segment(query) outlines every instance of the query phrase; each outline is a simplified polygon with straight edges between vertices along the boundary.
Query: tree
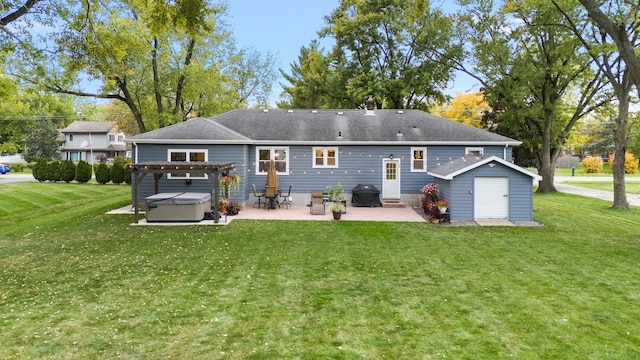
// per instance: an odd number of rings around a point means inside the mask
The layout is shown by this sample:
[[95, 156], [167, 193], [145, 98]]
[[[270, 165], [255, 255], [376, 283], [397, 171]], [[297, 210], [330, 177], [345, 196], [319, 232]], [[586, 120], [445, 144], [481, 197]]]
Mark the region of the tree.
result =
[[522, 140], [522, 151], [531, 153], [535, 158], [539, 174], [543, 177], [537, 191], [543, 193], [557, 191], [553, 185], [556, 159], [564, 148], [564, 144], [576, 122], [605, 101], [598, 98], [603, 85], [599, 72], [592, 71], [591, 60], [567, 26], [562, 15], [548, 2], [536, 0], [518, 0], [508, 1], [497, 12], [492, 1], [465, 1], [461, 2], [464, 10], [458, 16], [460, 33], [458, 38], [468, 56], [473, 56], [470, 64], [456, 63], [459, 69], [471, 75], [482, 83], [485, 96], [493, 111], [484, 118], [484, 123], [496, 132]]
[[[329, 106], [334, 100], [340, 105], [348, 104], [352, 107], [363, 107], [367, 95], [372, 95], [379, 107], [428, 109], [432, 104], [444, 102], [446, 97], [442, 91], [453, 77], [448, 59], [458, 54], [458, 47], [450, 45], [449, 36], [453, 28], [449, 18], [440, 11], [431, 7], [428, 1], [418, 0], [356, 1], [342, 0], [339, 5], [325, 20], [327, 26], [318, 32], [321, 37], [333, 37], [336, 44], [326, 57], [312, 44], [311, 48], [301, 50], [300, 64], [293, 64], [291, 77], [295, 82], [291, 84], [295, 90], [285, 87], [291, 103], [311, 104], [315, 101], [324, 106]], [[302, 89], [295, 89], [296, 85], [306, 87]], [[300, 95], [304, 95], [304, 99], [295, 99]]]
[[56, 140], [58, 133], [57, 129], [49, 119], [39, 119], [30, 129], [29, 134], [25, 139], [25, 151], [23, 155], [24, 159], [28, 162], [34, 162], [41, 158], [52, 161], [59, 159], [59, 155], [58, 144]]
[[483, 128], [482, 117], [484, 113], [491, 110], [488, 104], [484, 99], [482, 93], [459, 93], [450, 103], [437, 110], [435, 113], [446, 118], [471, 126], [479, 128]]
[[362, 99], [357, 99], [355, 104], [348, 96], [346, 90], [347, 86], [345, 78], [332, 65], [331, 61], [324, 53], [323, 49], [320, 49], [318, 40], [313, 40], [308, 47], [301, 47], [297, 62], [290, 64], [291, 70], [290, 74], [280, 69], [281, 74], [285, 80], [289, 82], [291, 86], [282, 84], [284, 101], [278, 102], [278, 107], [285, 108], [321, 109], [326, 108], [351, 108], [361, 106]]
[[[588, 15], [598, 26], [603, 31], [610, 37], [616, 45], [621, 56], [629, 69], [629, 74], [635, 84], [638, 91], [640, 91], [640, 58], [636, 52], [638, 45], [637, 25], [638, 21], [638, 5], [630, 1], [621, 0], [607, 1], [607, 2], [592, 0], [579, 0], [586, 10]], [[605, 4], [609, 13], [605, 13], [600, 7]]]
[[[29, 47], [17, 48], [14, 57], [21, 60], [12, 62], [12, 74], [50, 91], [84, 97], [111, 99], [124, 103], [135, 122], [139, 132], [164, 126], [196, 116], [207, 116], [246, 105], [250, 101], [264, 103], [274, 76], [271, 56], [245, 50], [238, 51], [224, 23], [226, 12], [224, 4], [213, 5], [207, 0], [151, 0], [122, 1], [118, 0], [84, 0], [80, 2], [70, 2], [66, 7], [61, 4], [55, 33], [49, 34], [56, 41], [49, 51], [36, 51]], [[86, 90], [78, 86], [83, 73], [89, 79], [104, 84], [98, 91]]]
[[[633, 86], [633, 66], [629, 65], [623, 53], [624, 49], [619, 46], [617, 51], [610, 46], [610, 38], [623, 45], [629, 42], [640, 45], [638, 34], [635, 23], [627, 24], [621, 22], [618, 32], [624, 33], [623, 40], [617, 32], [613, 37], [602, 27], [594, 26], [588, 21], [584, 21], [582, 14], [564, 10], [573, 5], [570, 1], [565, 2], [553, 1], [557, 9], [564, 15], [575, 35], [587, 50], [597, 68], [606, 77], [608, 84], [613, 90], [614, 100], [617, 105], [617, 115], [614, 120], [615, 159], [613, 164], [614, 194], [613, 208], [626, 209], [629, 205], [626, 197], [625, 174], [625, 162], [626, 146], [630, 131], [629, 116], [629, 111], [631, 100], [630, 94]], [[623, 16], [629, 16], [638, 20], [638, 7], [629, 8], [619, 3], [614, 8], [618, 11], [630, 11]], [[589, 16], [595, 21], [590, 12]], [[595, 18], [602, 20], [599, 16]]]

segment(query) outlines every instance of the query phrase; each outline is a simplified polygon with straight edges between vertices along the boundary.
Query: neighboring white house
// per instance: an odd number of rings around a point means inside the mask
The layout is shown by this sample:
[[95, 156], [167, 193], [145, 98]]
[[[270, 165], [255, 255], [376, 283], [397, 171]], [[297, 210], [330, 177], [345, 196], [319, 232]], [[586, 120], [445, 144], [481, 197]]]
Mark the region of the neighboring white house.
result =
[[110, 161], [116, 156], [127, 157], [127, 144], [125, 144], [125, 134], [117, 129], [116, 122], [102, 121], [75, 121], [68, 126], [60, 131], [60, 135], [58, 139], [60, 146], [59, 148], [62, 159], [76, 161], [83, 160], [89, 162], [96, 161], [105, 156]]

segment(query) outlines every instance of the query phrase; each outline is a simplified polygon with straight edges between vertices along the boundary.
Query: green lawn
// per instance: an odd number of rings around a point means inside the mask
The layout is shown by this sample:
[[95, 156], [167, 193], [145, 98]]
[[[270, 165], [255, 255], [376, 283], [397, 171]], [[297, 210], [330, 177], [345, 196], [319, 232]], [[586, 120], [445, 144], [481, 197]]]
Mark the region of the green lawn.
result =
[[267, 221], [237, 220], [226, 226], [130, 226], [132, 215], [104, 215], [105, 211], [130, 203], [127, 186], [28, 183], [3, 185], [0, 189], [0, 267], [0, 358], [93, 359], [179, 358], [184, 359], [491, 359], [640, 359], [640, 209], [616, 211], [606, 202], [563, 194], [535, 195], [535, 219], [546, 225], [542, 227], [453, 227], [416, 223]]
[[[602, 182], [594, 181], [592, 182], [566, 181], [563, 183], [570, 185], [588, 188], [599, 190], [613, 191], [613, 182]], [[640, 194], [640, 182], [625, 182], [625, 189], [627, 194]]]

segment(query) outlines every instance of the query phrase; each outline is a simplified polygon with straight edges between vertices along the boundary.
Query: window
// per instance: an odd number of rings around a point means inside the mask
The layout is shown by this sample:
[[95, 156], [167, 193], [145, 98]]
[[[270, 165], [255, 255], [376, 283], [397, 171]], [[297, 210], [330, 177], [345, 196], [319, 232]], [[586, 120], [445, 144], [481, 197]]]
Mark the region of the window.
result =
[[467, 147], [469, 148], [465, 148], [465, 155], [471, 155], [482, 156], [484, 153], [484, 149], [481, 147]]
[[123, 134], [119, 134], [117, 137], [117, 142], [124, 142], [124, 136]]
[[427, 172], [427, 165], [426, 148], [411, 148], [411, 172]]
[[338, 148], [316, 147], [313, 150], [313, 168], [338, 168]]
[[[207, 158], [208, 154], [206, 150], [198, 149], [188, 150], [180, 150], [168, 149], [168, 161], [172, 162], [175, 161], [185, 162], [186, 161], [201, 162], [208, 161]], [[187, 178], [194, 179], [206, 179], [207, 177], [206, 173], [202, 171], [197, 172], [193, 172], [184, 174], [173, 173], [169, 173], [168, 178], [171, 179], [183, 179]]]
[[273, 159], [275, 162], [276, 170], [279, 175], [289, 174], [289, 164], [288, 155], [289, 149], [286, 147], [280, 148], [258, 147], [256, 149], [257, 154], [256, 157], [258, 160], [256, 163], [256, 174], [266, 174], [268, 169], [270, 160]]
[[74, 136], [73, 134], [69, 134], [69, 142], [73, 142], [74, 140]]
[[113, 134], [109, 134], [108, 137], [108, 141], [111, 142], [115, 142], [115, 135]]

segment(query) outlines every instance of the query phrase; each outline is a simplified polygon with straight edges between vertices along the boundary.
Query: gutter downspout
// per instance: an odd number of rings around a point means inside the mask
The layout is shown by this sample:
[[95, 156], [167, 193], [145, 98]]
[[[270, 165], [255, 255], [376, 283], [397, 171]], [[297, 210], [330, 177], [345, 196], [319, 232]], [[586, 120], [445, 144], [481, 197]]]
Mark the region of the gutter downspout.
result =
[[505, 144], [505, 146], [503, 150], [503, 160], [507, 161], [507, 150], [509, 145], [507, 144]]

